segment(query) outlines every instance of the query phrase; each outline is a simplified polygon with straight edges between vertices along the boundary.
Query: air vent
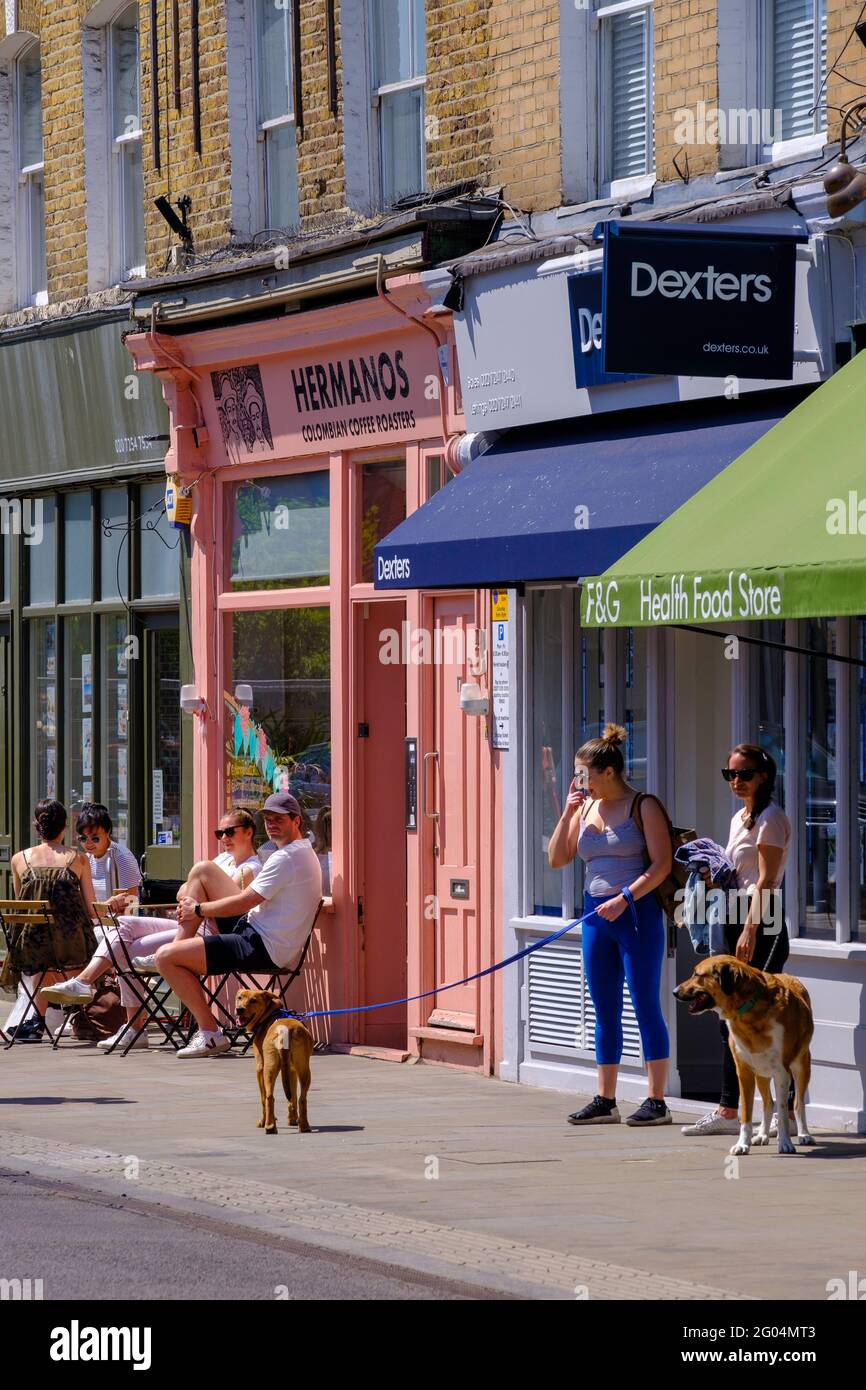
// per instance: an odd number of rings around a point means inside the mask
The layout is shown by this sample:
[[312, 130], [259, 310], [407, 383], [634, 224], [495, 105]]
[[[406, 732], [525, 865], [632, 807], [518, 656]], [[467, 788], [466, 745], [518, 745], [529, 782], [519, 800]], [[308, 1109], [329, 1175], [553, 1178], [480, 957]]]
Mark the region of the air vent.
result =
[[[595, 1012], [585, 981], [579, 940], [560, 939], [527, 958], [528, 1007], [528, 1044], [567, 1050], [594, 1053]], [[624, 985], [623, 1033], [624, 1037], [623, 1059], [640, 1062], [642, 1058], [639, 1030], [630, 997]]]

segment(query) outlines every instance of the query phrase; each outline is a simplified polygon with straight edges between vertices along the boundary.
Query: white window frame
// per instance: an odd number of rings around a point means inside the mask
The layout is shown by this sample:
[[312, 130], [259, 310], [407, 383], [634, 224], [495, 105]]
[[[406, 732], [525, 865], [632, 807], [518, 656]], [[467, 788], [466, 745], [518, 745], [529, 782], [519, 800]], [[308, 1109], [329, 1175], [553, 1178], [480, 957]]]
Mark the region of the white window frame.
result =
[[[21, 86], [19, 75], [20, 64], [33, 50], [40, 48], [36, 39], [21, 48], [15, 58], [13, 68], [13, 94], [14, 107], [12, 120], [14, 159], [16, 174], [16, 223], [18, 229], [16, 263], [16, 278], [19, 307], [43, 306], [48, 304], [47, 281], [47, 264], [40, 268], [34, 268], [32, 254], [32, 228], [34, 193], [36, 181], [42, 179], [42, 201], [44, 210], [44, 160], [23, 167], [20, 160], [21, 116]], [[43, 213], [43, 245], [45, 240], [44, 211]], [[36, 284], [44, 277], [44, 286]], [[40, 79], [40, 104], [42, 88]]]
[[[773, 124], [773, 56], [771, 15], [768, 0], [725, 0], [720, 9], [718, 27], [718, 107], [726, 114], [733, 111], [754, 111], [763, 117], [764, 111]], [[804, 158], [823, 151], [827, 143], [828, 134], [826, 127], [808, 135], [778, 141], [764, 140], [762, 130], [758, 139], [734, 142], [730, 139], [720, 144], [720, 170], [739, 170], [767, 163], [782, 163]], [[816, 47], [820, 44], [819, 29], [815, 36]], [[816, 54], [816, 64], [820, 59], [819, 50]]]
[[[619, 0], [619, 3], [603, 4], [597, 8], [595, 17], [599, 28], [598, 51], [599, 75], [599, 148], [598, 163], [600, 184], [613, 200], [647, 197], [656, 182], [654, 119], [655, 64], [654, 59], [654, 0]], [[609, 178], [610, 140], [609, 136], [611, 116], [609, 100], [610, 90], [608, 76], [611, 55], [609, 21], [620, 16], [645, 11], [647, 19], [647, 126], [646, 169], [642, 174], [614, 180]]]
[[[817, 127], [820, 102], [813, 116], [813, 131], [808, 134], [774, 142], [764, 147], [764, 158], [770, 162], [806, 156], [824, 151], [828, 136], [826, 119], [822, 130]], [[763, 100], [760, 104], [769, 108], [773, 95], [773, 79], [774, 55], [771, 20], [769, 4], [765, 1], [759, 8], [759, 52], [763, 58], [762, 87]], [[821, 64], [820, 23], [816, 23], [813, 35], [813, 52], [815, 87], [816, 93], [827, 74], [820, 71]], [[816, 17], [820, 18], [820, 12], [827, 16], [827, 0], [814, 0]], [[822, 91], [826, 103], [826, 82]]]
[[[124, 194], [125, 182], [123, 165], [128, 158], [128, 150], [135, 144], [142, 151], [142, 131], [140, 101], [141, 90], [139, 81], [139, 104], [137, 129], [118, 136], [114, 135], [114, 120], [113, 101], [114, 87], [112, 30], [121, 15], [131, 8], [139, 9], [135, 4], [123, 3], [118, 8], [105, 28], [107, 52], [107, 78], [109, 129], [111, 161], [110, 181], [111, 189], [111, 214], [114, 225], [112, 239], [115, 255], [115, 267], [118, 280], [144, 276], [146, 271], [145, 263], [129, 266], [124, 233], [125, 222]], [[141, 31], [137, 24], [139, 63], [140, 75]], [[138, 211], [143, 218], [143, 206]], [[142, 234], [142, 247], [145, 240]]]
[[[374, 69], [374, 58], [372, 48], [373, 28], [372, 5], [368, 30], [366, 54], [371, 122], [375, 133], [371, 151], [372, 184], [377, 193], [376, 203], [381, 208], [386, 208], [383, 177], [382, 142], [382, 102], [392, 96], [404, 92], [422, 91], [419, 134], [422, 170], [422, 185], [418, 192], [423, 192], [427, 188], [426, 132], [426, 94], [427, 78], [425, 53], [425, 74], [391, 83], [375, 84], [373, 79]], [[413, 9], [413, 41], [410, 47], [414, 53], [414, 13]]]
[[[273, 227], [268, 190], [268, 132], [290, 126], [294, 134], [294, 147], [296, 154], [295, 179], [296, 195], [293, 226], [300, 220], [297, 160], [297, 114], [294, 109], [277, 117], [264, 120], [259, 119], [259, 96], [261, 89], [261, 79], [259, 63], [259, 40], [257, 23], [259, 0], [254, 0], [251, 9], [252, 41], [252, 55], [254, 82], [253, 106], [255, 119], [256, 163], [258, 183], [258, 202], [262, 227], [272, 230], [285, 230]], [[294, 51], [292, 30], [293, 18], [292, 7], [299, 0], [291, 0], [291, 4], [283, 10], [289, 30], [289, 39], [291, 60], [288, 81], [289, 98], [294, 108], [294, 74], [293, 67], [298, 58]]]

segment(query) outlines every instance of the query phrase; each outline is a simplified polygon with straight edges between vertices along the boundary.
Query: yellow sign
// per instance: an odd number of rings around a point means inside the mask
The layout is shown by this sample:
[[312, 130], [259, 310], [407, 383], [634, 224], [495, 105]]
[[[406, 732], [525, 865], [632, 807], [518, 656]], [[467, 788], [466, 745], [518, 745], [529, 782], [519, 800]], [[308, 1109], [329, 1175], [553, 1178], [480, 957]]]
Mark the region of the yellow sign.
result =
[[509, 616], [508, 599], [508, 590], [493, 590], [491, 594], [491, 620], [495, 622], [498, 621], [507, 621]]

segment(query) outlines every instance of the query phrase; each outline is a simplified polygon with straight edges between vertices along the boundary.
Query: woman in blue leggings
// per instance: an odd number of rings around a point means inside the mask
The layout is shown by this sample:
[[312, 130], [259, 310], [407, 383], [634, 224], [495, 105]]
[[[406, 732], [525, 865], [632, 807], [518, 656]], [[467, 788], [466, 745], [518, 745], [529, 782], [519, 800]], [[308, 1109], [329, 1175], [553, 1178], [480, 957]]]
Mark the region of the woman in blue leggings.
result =
[[641, 797], [625, 780], [622, 748], [627, 733], [617, 725], [607, 725], [602, 737], [589, 740], [575, 754], [575, 773], [563, 815], [548, 845], [550, 867], [562, 868], [577, 855], [586, 863], [582, 945], [585, 973], [596, 1016], [595, 1048], [598, 1067], [598, 1095], [584, 1108], [568, 1117], [572, 1124], [619, 1123], [621, 1118], [616, 1103], [616, 1082], [623, 1049], [623, 980], [627, 982], [640, 1030], [649, 1081], [647, 1099], [627, 1121], [629, 1125], [656, 1125], [672, 1123], [664, 1098], [669, 1060], [669, 1036], [660, 1005], [660, 985], [666, 938], [664, 916], [654, 891], [671, 870], [671, 843], [667, 821], [660, 803], [651, 796]]

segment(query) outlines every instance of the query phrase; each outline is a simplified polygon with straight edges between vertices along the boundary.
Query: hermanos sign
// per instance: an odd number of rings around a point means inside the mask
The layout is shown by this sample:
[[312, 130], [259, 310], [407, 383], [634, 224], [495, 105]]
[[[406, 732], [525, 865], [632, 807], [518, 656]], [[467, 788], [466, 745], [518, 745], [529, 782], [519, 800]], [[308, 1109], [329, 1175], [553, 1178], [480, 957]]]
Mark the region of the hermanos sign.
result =
[[806, 232], [764, 232], [624, 221], [604, 223], [603, 337], [605, 373], [737, 377], [789, 381], [793, 374], [796, 245], [808, 239]]

